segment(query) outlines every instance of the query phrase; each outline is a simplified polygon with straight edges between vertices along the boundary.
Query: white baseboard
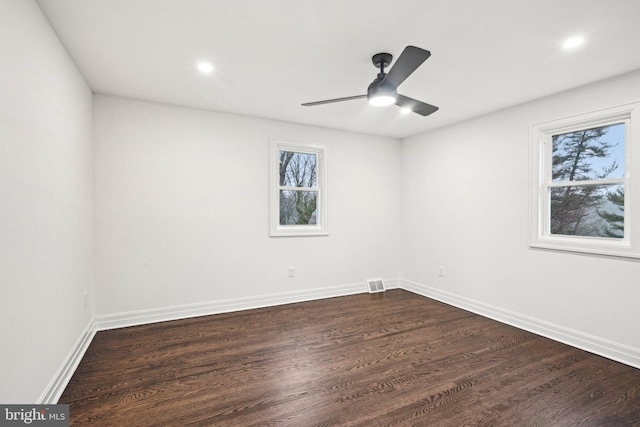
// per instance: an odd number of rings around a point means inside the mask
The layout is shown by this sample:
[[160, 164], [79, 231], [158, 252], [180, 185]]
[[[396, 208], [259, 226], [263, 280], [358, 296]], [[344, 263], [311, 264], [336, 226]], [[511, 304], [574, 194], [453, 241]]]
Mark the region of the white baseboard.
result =
[[95, 323], [92, 319], [87, 325], [77, 340], [62, 364], [38, 400], [36, 404], [56, 404], [60, 398], [88, 348], [96, 333]]
[[[252, 297], [238, 298], [144, 310], [140, 310], [99, 316], [89, 322], [71, 350], [56, 374], [38, 400], [37, 404], [54, 404], [58, 401], [94, 337], [97, 331], [223, 313], [356, 294], [367, 292], [366, 282], [300, 291], [270, 294]], [[400, 288], [498, 321], [602, 356], [640, 369], [640, 350], [604, 339], [476, 301], [418, 283], [400, 279], [385, 279], [386, 289]]]
[[[80, 336], [57, 372], [38, 400], [37, 404], [54, 404], [58, 401], [94, 337], [98, 331], [165, 321], [265, 307], [363, 293], [367, 291], [366, 281], [360, 283], [299, 291], [263, 295], [254, 297], [238, 298], [200, 303], [183, 305], [98, 316], [91, 320]], [[397, 288], [401, 283], [400, 279], [387, 280], [388, 288]]]
[[[252, 297], [236, 298], [200, 303], [173, 306], [153, 309], [132, 311], [107, 315], [97, 316], [95, 320], [97, 330], [106, 330], [139, 325], [209, 315], [280, 305], [341, 296], [367, 292], [366, 282], [361, 283], [281, 293], [268, 294]], [[388, 288], [399, 287], [401, 281], [397, 279], [386, 280]]]
[[495, 320], [569, 345], [640, 369], [640, 349], [632, 347], [544, 321], [467, 298], [419, 283], [402, 280], [400, 287], [411, 292], [437, 300], [448, 304]]

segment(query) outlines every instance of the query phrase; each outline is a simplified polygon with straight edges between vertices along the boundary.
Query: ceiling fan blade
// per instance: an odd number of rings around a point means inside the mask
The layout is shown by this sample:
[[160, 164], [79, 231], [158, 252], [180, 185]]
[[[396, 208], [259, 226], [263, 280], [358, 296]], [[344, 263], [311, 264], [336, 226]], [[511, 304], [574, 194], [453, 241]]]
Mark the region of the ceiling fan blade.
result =
[[411, 98], [398, 94], [396, 100], [395, 104], [403, 108], [409, 108], [413, 112], [419, 114], [423, 116], [427, 116], [437, 111], [440, 108]]
[[313, 106], [331, 103], [346, 101], [358, 99], [367, 98], [367, 95], [357, 95], [359, 96], [355, 96], [340, 98], [327, 100], [312, 102], [300, 104], [303, 106]]
[[403, 51], [392, 67], [389, 71], [384, 81], [385, 84], [389, 85], [395, 89], [410, 75], [425, 61], [429, 58], [431, 54], [429, 51], [413, 46], [407, 46]]

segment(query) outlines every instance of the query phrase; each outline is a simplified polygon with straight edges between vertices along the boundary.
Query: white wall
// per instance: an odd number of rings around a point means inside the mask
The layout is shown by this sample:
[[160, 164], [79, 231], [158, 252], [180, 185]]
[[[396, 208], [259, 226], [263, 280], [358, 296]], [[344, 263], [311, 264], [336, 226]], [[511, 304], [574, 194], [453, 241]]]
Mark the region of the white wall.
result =
[[[597, 344], [611, 347], [622, 353], [629, 349], [630, 358], [617, 354], [618, 358], [638, 364], [640, 352], [640, 309], [640, 260], [601, 257], [532, 249], [528, 247], [528, 229], [529, 125], [640, 100], [640, 72], [636, 72], [409, 138], [402, 142], [403, 232], [402, 278], [433, 295], [489, 312], [494, 310], [504, 318], [514, 314], [514, 318], [560, 335], [566, 333]], [[438, 277], [438, 266], [444, 266], [444, 277]]]
[[22, 0], [0, 0], [0, 336], [0, 403], [36, 403], [53, 379], [91, 319], [91, 306], [84, 308], [84, 292], [92, 293], [92, 223], [91, 92], [58, 40], [35, 2]]
[[[344, 132], [288, 123], [143, 102], [96, 94], [94, 101], [96, 315], [100, 317], [140, 310], [156, 310], [176, 306], [250, 298], [256, 301], [268, 295], [311, 292], [316, 289], [356, 285], [363, 292], [366, 278], [398, 279], [400, 263], [400, 153], [398, 140]], [[329, 237], [269, 237], [269, 149], [272, 136], [330, 145], [329, 184]], [[287, 278], [288, 266], [296, 267], [296, 278]]]

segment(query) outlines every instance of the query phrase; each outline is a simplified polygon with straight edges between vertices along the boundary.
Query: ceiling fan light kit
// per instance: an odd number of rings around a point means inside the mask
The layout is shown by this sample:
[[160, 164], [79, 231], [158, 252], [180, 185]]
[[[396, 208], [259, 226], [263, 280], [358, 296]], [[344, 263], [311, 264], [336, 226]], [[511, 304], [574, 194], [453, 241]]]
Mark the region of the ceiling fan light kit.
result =
[[337, 102], [366, 98], [370, 105], [379, 107], [394, 104], [402, 108], [424, 116], [431, 114], [438, 110], [438, 107], [398, 94], [397, 90], [398, 86], [424, 62], [431, 55], [429, 51], [413, 46], [407, 46], [388, 73], [383, 72], [385, 68], [391, 64], [393, 57], [390, 53], [378, 53], [372, 57], [373, 65], [380, 70], [376, 78], [368, 87], [367, 94], [301, 104], [305, 106], [313, 106]]
[[382, 87], [373, 84], [369, 86], [367, 96], [369, 105], [380, 107], [395, 104], [397, 96], [397, 92], [388, 88]]

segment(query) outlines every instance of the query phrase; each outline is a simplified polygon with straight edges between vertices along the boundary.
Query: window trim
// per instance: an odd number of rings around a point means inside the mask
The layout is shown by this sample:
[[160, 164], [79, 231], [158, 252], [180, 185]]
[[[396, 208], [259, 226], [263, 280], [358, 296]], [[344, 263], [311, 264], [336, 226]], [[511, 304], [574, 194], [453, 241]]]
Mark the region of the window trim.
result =
[[[270, 166], [270, 237], [300, 236], [324, 236], [329, 235], [328, 222], [328, 169], [329, 149], [328, 145], [271, 137]], [[317, 206], [317, 212], [316, 225], [280, 225], [280, 205], [279, 156], [280, 151], [288, 151], [300, 153], [313, 154], [317, 156], [316, 160]]]
[[[631, 171], [632, 152], [638, 151], [640, 131], [640, 101], [619, 106], [537, 124], [530, 125], [530, 196], [529, 247], [602, 255], [640, 258], [640, 223], [633, 221], [633, 212], [639, 211], [640, 195], [634, 190], [639, 187], [638, 177], [634, 177]], [[553, 235], [549, 233], [549, 208], [548, 192], [551, 187], [562, 186], [552, 182], [551, 174], [552, 136], [586, 129], [610, 125], [616, 123], [625, 123], [625, 177], [621, 178], [588, 181], [591, 185], [614, 183], [623, 184], [625, 189], [624, 237], [620, 239], [580, 236]], [[585, 185], [581, 182], [576, 185]]]

